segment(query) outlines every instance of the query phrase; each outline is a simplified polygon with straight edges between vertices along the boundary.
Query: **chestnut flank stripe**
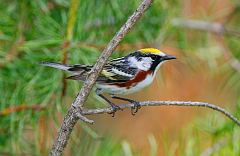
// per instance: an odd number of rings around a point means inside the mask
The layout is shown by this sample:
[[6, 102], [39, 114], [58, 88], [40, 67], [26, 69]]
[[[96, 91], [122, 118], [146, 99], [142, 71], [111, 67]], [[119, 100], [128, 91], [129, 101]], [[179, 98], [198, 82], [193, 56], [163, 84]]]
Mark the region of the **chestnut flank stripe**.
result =
[[150, 70], [148, 71], [139, 71], [134, 78], [126, 82], [122, 83], [114, 83], [111, 85], [115, 85], [119, 87], [126, 87], [128, 89], [137, 85], [137, 83], [141, 82], [142, 81], [149, 75], [153, 73], [154, 72]]

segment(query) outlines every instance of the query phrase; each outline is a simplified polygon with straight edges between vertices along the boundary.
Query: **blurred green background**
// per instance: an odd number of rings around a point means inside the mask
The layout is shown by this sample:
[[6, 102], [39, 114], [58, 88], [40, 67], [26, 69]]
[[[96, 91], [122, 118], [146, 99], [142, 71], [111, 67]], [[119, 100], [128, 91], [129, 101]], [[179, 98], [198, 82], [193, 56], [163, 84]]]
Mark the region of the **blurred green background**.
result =
[[[109, 41], [140, 3], [140, 0], [93, 0], [89, 1], [75, 0], [68, 1], [60, 0], [40, 0], [36, 1], [26, 0], [0, 0], [0, 138], [0, 155], [47, 155], [56, 136], [65, 113], [81, 87], [81, 83], [72, 81], [65, 81], [63, 72], [40, 66], [37, 62], [46, 61], [52, 61], [70, 63], [93, 64]], [[129, 96], [138, 100], [182, 100], [203, 101], [215, 104], [225, 108], [240, 118], [240, 22], [240, 4], [238, 0], [155, 0], [151, 7], [117, 48], [112, 57], [114, 58], [125, 55], [139, 48], [153, 47], [158, 48], [167, 53], [177, 56], [178, 60], [164, 64], [152, 85], [140, 92]], [[88, 116], [96, 121], [94, 125], [87, 125], [79, 121], [72, 134], [70, 141], [63, 155], [106, 156], [141, 156], [145, 155], [156, 156], [193, 156], [197, 155], [232, 156], [240, 155], [240, 131], [239, 127], [219, 113], [200, 108], [161, 107], [141, 108], [136, 116], [131, 116], [130, 111], [117, 112], [114, 118], [107, 114]], [[183, 22], [190, 20], [212, 23], [216, 22], [231, 31], [222, 34], [218, 34], [177, 25], [175, 20]], [[85, 106], [91, 108], [108, 106], [92, 93]]]

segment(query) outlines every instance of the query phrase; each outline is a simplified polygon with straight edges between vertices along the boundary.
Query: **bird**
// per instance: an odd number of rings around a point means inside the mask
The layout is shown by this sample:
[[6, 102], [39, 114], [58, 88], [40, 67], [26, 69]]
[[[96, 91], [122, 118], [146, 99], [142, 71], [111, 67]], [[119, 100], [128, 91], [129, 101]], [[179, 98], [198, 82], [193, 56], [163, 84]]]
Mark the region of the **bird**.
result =
[[[145, 48], [134, 51], [123, 57], [118, 58], [107, 61], [98, 77], [96, 81], [96, 94], [107, 102], [111, 106], [112, 110], [111, 114], [114, 116], [116, 111], [122, 109], [111, 101], [105, 96], [102, 94], [105, 93], [111, 95], [111, 98], [129, 102], [133, 104], [133, 106], [131, 109], [131, 114], [135, 115], [140, 107], [140, 105], [138, 101], [127, 98], [119, 97], [119, 95], [124, 95], [133, 93], [138, 91], [150, 85], [153, 81], [155, 77], [157, 72], [162, 64], [166, 61], [176, 59], [176, 57], [172, 55], [167, 54], [158, 49], [154, 48]], [[41, 62], [40, 65], [51, 67], [65, 71], [70, 72], [72, 75], [66, 78], [68, 79], [73, 80], [85, 81], [89, 73], [93, 67], [93, 65], [74, 64], [72, 65], [53, 62]]]

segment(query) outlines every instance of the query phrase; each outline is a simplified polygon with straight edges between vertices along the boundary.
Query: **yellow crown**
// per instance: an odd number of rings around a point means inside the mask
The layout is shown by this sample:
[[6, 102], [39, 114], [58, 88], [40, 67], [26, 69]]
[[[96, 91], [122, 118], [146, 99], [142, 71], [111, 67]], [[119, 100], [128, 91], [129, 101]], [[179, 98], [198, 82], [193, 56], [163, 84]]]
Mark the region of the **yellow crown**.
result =
[[159, 50], [154, 48], [145, 48], [143, 49], [138, 50], [143, 53], [149, 53], [158, 54], [162, 54], [164, 53]]

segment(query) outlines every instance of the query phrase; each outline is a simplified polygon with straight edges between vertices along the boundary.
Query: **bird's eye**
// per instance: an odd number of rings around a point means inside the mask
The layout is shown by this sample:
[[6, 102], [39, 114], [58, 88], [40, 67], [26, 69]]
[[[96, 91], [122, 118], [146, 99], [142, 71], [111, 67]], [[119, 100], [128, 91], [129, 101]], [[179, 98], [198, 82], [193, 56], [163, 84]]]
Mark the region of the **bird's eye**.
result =
[[156, 55], [152, 55], [151, 57], [154, 61], [155, 60], [158, 58]]
[[142, 61], [142, 57], [138, 57], [137, 59], [138, 61]]

